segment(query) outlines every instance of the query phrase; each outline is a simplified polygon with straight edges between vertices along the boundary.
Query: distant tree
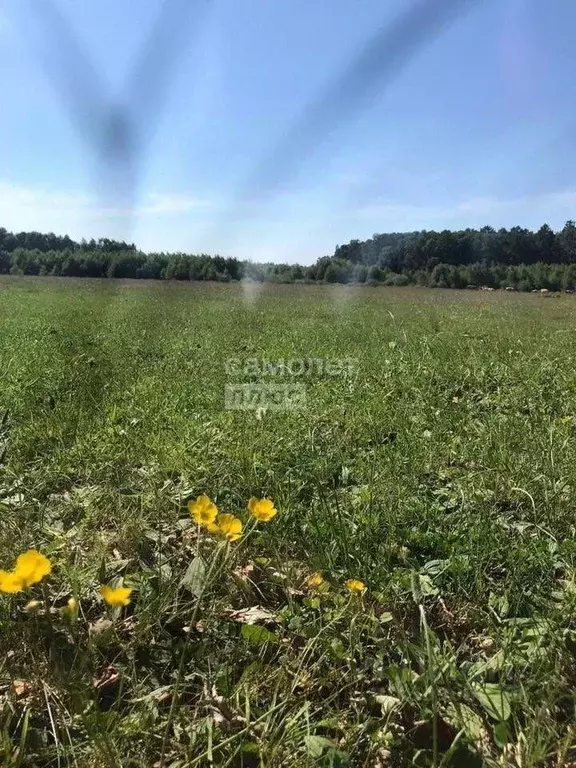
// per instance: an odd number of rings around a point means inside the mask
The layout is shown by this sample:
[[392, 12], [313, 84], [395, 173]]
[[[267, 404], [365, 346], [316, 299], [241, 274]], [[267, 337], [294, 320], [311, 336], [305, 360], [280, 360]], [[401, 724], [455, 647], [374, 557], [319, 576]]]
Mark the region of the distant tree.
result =
[[448, 265], [444, 264], [437, 264], [432, 271], [429, 284], [431, 287], [446, 288], [450, 287], [450, 278]]
[[374, 265], [368, 268], [366, 283], [367, 282], [371, 284], [376, 284], [384, 281], [386, 277], [386, 271], [377, 266]]
[[572, 220], [568, 220], [561, 231], [558, 235], [559, 257], [559, 261], [563, 263], [576, 263], [576, 223]]
[[230, 279], [235, 280], [241, 279], [241, 265], [239, 261], [235, 257], [230, 257], [225, 260], [225, 269], [228, 273], [230, 275]]
[[165, 268], [167, 260], [159, 254], [149, 254], [137, 270], [136, 277], [142, 279], [161, 279], [163, 275], [163, 271]]
[[324, 280], [328, 283], [334, 283], [338, 282], [338, 267], [334, 264], [330, 264], [327, 268], [324, 274]]
[[319, 259], [316, 263], [309, 268], [309, 273], [310, 279], [318, 281], [322, 281], [326, 279], [325, 277], [326, 271], [332, 262], [332, 258], [328, 256], [324, 256]]
[[346, 245], [336, 247], [335, 256], [338, 260], [351, 262], [354, 264], [359, 263], [362, 258], [362, 246], [359, 240], [353, 240]]
[[352, 273], [352, 281], [358, 283], [362, 283], [366, 282], [368, 272], [368, 268], [362, 264], [356, 264]]
[[386, 279], [386, 283], [391, 285], [403, 287], [408, 285], [410, 282], [406, 274], [396, 274], [390, 276]]
[[310, 266], [283, 264], [257, 264], [217, 255], [177, 253], [142, 253], [133, 244], [108, 238], [74, 241], [68, 235], [45, 234], [34, 231], [13, 233], [0, 227], [0, 273], [86, 277], [110, 277], [185, 280], [238, 280], [244, 278], [278, 283], [308, 281], [385, 283], [393, 285], [412, 284], [459, 288], [471, 285], [530, 290], [545, 288], [556, 290], [573, 290], [576, 286], [576, 223], [570, 219], [557, 234], [546, 223], [535, 232], [519, 227], [495, 229], [486, 227], [479, 229], [377, 233], [364, 241], [355, 239], [346, 244], [337, 246], [332, 256], [323, 256]]
[[108, 265], [108, 277], [113, 278], [133, 278], [137, 276], [138, 270], [146, 262], [146, 257], [138, 252], [137, 251], [112, 251], [113, 256]]

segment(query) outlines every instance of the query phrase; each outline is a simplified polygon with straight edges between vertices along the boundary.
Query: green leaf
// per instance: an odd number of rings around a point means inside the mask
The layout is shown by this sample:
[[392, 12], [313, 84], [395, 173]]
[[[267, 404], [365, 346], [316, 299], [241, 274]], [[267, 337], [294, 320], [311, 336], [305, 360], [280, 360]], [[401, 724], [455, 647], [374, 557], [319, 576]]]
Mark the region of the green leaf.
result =
[[348, 754], [338, 749], [329, 748], [323, 756], [319, 764], [323, 768], [350, 768], [350, 758]]
[[305, 737], [305, 742], [308, 753], [310, 757], [315, 758], [321, 757], [325, 749], [329, 749], [334, 747], [334, 743], [329, 739], [321, 736], [313, 735], [309, 735]]
[[188, 568], [181, 581], [181, 586], [185, 587], [197, 597], [201, 596], [205, 583], [205, 579], [206, 569], [205, 564], [202, 558], [199, 556], [193, 559]]
[[426, 574], [419, 574], [413, 571], [410, 574], [411, 589], [414, 602], [419, 604], [425, 596], [437, 595], [440, 591], [434, 585], [432, 579]]
[[247, 754], [258, 755], [260, 754], [260, 746], [258, 743], [250, 741], [243, 741], [240, 745], [240, 749], [243, 753]]
[[436, 560], [431, 560], [425, 563], [421, 570], [423, 573], [427, 574], [431, 577], [439, 575], [443, 573], [451, 565], [449, 560], [434, 559]]
[[346, 656], [346, 651], [344, 646], [342, 642], [339, 638], [333, 638], [330, 644], [331, 651], [334, 656], [339, 659], [344, 659]]
[[488, 604], [491, 609], [502, 619], [507, 617], [509, 610], [509, 603], [508, 598], [504, 595], [499, 596], [494, 593], [490, 593], [488, 600]]
[[477, 685], [473, 687], [474, 694], [486, 711], [493, 719], [501, 721], [507, 720], [511, 713], [511, 703], [509, 694], [499, 685], [495, 683], [486, 683], [481, 686]]
[[461, 704], [456, 707], [454, 704], [449, 704], [447, 708], [448, 721], [458, 729], [463, 728], [466, 735], [470, 741], [475, 742], [481, 739], [484, 733], [484, 725], [482, 720], [476, 712], [466, 705]]
[[341, 720], [337, 717], [329, 717], [315, 722], [315, 726], [317, 729], [330, 730], [335, 731], [342, 734], [346, 732], [346, 727]]
[[296, 631], [301, 629], [303, 622], [302, 617], [298, 616], [293, 616], [289, 618], [287, 624], [287, 628], [292, 631]]
[[420, 582], [417, 573], [411, 571], [410, 576], [412, 596], [415, 603], [420, 603], [422, 599], [422, 592], [420, 586]]
[[509, 741], [508, 730], [507, 726], [505, 722], [500, 722], [495, 725], [493, 729], [494, 739], [497, 746], [501, 748], [505, 747]]
[[252, 680], [258, 677], [258, 675], [262, 673], [265, 668], [265, 664], [261, 660], [257, 659], [249, 663], [243, 670], [239, 681], [238, 682], [239, 688], [242, 684], [246, 684]]
[[245, 624], [241, 627], [241, 636], [248, 641], [256, 644], [275, 643], [275, 644], [279, 642], [277, 635], [262, 626]]
[[439, 592], [438, 588], [434, 585], [432, 580], [429, 575], [425, 574], [419, 574], [420, 589], [423, 596], [437, 595]]

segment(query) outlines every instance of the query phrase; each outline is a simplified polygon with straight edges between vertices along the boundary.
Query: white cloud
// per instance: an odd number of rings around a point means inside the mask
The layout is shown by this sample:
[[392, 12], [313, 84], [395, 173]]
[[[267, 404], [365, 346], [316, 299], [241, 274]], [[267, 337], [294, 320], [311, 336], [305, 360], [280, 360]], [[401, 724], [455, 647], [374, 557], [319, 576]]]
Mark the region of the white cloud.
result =
[[22, 231], [33, 230], [45, 232], [67, 233], [75, 238], [88, 237], [113, 236], [130, 238], [131, 219], [161, 220], [168, 216], [182, 216], [207, 207], [209, 202], [193, 196], [180, 194], [152, 193], [145, 195], [133, 210], [124, 206], [106, 203], [84, 193], [63, 192], [39, 186], [27, 186], [0, 179], [0, 199], [1, 225], [12, 231]]
[[89, 198], [85, 196], [58, 192], [48, 192], [37, 187], [29, 187], [0, 180], [0, 201], [2, 205], [17, 209], [34, 208], [41, 207], [42, 209], [57, 210], [63, 206], [67, 208], [85, 206], [89, 203]]
[[90, 200], [85, 195], [53, 191], [49, 192], [38, 187], [30, 187], [0, 180], [0, 208], [2, 219], [2, 226], [14, 231], [30, 230], [45, 231], [67, 231], [74, 228], [75, 220], [90, 209]]

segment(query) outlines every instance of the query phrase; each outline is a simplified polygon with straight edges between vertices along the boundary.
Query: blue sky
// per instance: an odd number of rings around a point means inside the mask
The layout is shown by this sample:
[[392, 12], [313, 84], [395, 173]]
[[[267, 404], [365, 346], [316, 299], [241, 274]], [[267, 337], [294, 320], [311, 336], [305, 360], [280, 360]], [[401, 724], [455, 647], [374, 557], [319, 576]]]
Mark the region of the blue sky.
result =
[[[145, 249], [215, 252], [258, 260], [311, 262], [340, 243], [385, 231], [476, 226], [562, 226], [566, 218], [576, 218], [576, 123], [573, 34], [576, 7], [571, 0], [461, 0], [462, 10], [438, 33], [433, 34], [364, 101], [343, 105], [322, 135], [296, 141], [287, 162], [282, 163], [283, 140], [304, 111], [321, 96], [364, 48], [377, 30], [392, 22], [412, 0], [189, 0], [161, 46], [146, 46], [164, 0], [52, 0], [68, 23], [79, 48], [61, 41], [38, 9], [44, 0], [0, 0], [0, 89], [5, 107], [0, 125], [0, 225], [13, 230], [34, 229], [87, 237], [111, 236], [129, 238]], [[98, 131], [111, 105], [118, 103], [134, 125], [134, 184], [125, 164], [98, 150]], [[156, 75], [167, 52], [178, 52], [166, 86], [156, 90]], [[135, 88], [131, 74], [144, 49], [149, 57]], [[267, 157], [271, 184], [255, 172]], [[72, 83], [77, 89], [73, 110], [63, 94]], [[89, 61], [97, 85], [84, 73]]]

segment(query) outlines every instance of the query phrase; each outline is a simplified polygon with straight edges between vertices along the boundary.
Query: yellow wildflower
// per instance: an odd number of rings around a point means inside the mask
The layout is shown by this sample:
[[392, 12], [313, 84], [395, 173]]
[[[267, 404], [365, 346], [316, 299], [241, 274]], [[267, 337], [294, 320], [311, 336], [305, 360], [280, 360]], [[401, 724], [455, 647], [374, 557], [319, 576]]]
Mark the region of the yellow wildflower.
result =
[[100, 585], [100, 593], [107, 604], [113, 607], [127, 606], [130, 602], [130, 596], [133, 590], [132, 588], [124, 587], [118, 587], [114, 588], [107, 585]]
[[216, 526], [219, 531], [216, 532], [224, 536], [230, 541], [236, 541], [241, 537], [243, 525], [240, 519], [229, 513], [220, 514], [217, 520]]
[[31, 549], [19, 555], [16, 561], [15, 574], [21, 578], [25, 588], [39, 582], [47, 575], [51, 573], [51, 564], [48, 558], [35, 550]]
[[79, 610], [79, 605], [77, 599], [74, 597], [70, 597], [67, 603], [67, 606], [62, 609], [61, 610], [62, 615], [66, 618], [73, 622], [77, 619]]
[[217, 535], [222, 533], [222, 532], [217, 522], [207, 523], [206, 528], [210, 534]]
[[15, 568], [11, 571], [0, 570], [0, 591], [8, 593], [15, 593], [25, 589], [30, 586], [39, 582], [47, 575], [51, 573], [52, 568], [49, 559], [36, 550], [32, 549], [21, 554], [17, 557]]
[[277, 514], [277, 510], [274, 505], [271, 499], [265, 498], [259, 499], [252, 497], [248, 502], [248, 510], [252, 516], [258, 520], [265, 522], [269, 521]]
[[192, 517], [197, 524], [207, 526], [215, 522], [218, 512], [216, 505], [212, 502], [208, 496], [204, 495], [199, 495], [195, 501], [189, 501], [187, 506]]
[[24, 589], [24, 585], [22, 579], [15, 572], [11, 571], [0, 570], [0, 591], [7, 593], [15, 593]]
[[358, 593], [363, 592], [366, 588], [365, 584], [361, 580], [357, 579], [348, 579], [345, 583], [346, 588], [353, 593]]
[[307, 586], [313, 589], [315, 589], [323, 585], [325, 581], [321, 573], [317, 572], [310, 575], [306, 581]]

